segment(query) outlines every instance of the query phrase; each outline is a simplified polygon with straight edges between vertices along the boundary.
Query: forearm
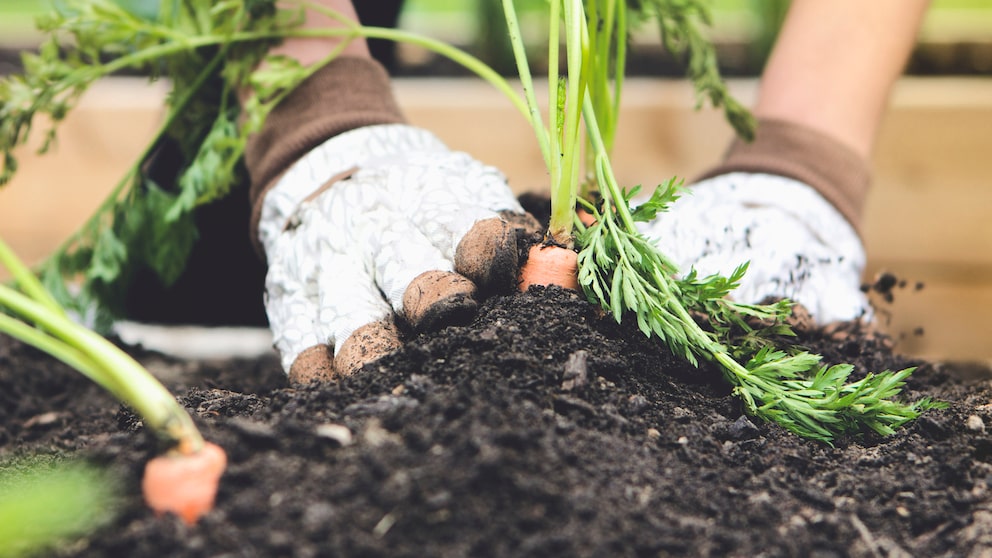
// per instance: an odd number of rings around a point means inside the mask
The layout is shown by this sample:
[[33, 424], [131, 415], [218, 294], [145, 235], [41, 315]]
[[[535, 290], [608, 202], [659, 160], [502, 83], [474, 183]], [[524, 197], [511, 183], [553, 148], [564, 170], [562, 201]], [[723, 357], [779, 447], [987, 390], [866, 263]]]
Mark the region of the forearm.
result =
[[[304, 65], [308, 65], [318, 62], [324, 58], [343, 41], [350, 41], [344, 48], [342, 55], [347, 56], [367, 58], [371, 57], [366, 41], [361, 37], [351, 39], [336, 37], [327, 37], [311, 38], [290, 38], [271, 50], [272, 55], [282, 55], [294, 58]], [[346, 24], [338, 20], [314, 9], [306, 9], [306, 19], [301, 28], [305, 29], [344, 28]], [[314, 3], [335, 11], [345, 18], [352, 21], [359, 21], [351, 0], [314, 0]]]
[[783, 120], [807, 126], [839, 141], [866, 159], [870, 157], [879, 125], [886, 107], [891, 87], [901, 73], [914, 44], [919, 26], [930, 0], [794, 0], [764, 73], [755, 113], [759, 117]]

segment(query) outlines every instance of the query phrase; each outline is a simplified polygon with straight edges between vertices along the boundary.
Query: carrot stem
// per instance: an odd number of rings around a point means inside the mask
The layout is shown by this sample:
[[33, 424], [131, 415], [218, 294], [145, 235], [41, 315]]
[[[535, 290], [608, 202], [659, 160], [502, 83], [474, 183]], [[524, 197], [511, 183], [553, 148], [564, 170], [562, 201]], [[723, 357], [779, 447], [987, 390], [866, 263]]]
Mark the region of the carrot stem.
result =
[[550, 147], [549, 135], [553, 135], [554, 128], [549, 126], [551, 134], [545, 129], [536, 98], [532, 76], [527, 59], [517, 16], [512, 0], [503, 0], [504, 13], [510, 41], [528, 109], [529, 120], [537, 137], [546, 165], [550, 167], [553, 163], [554, 152]]
[[557, 184], [552, 184], [551, 199], [552, 208], [549, 226], [549, 235], [559, 244], [570, 247], [573, 243], [572, 234], [574, 219], [574, 210], [580, 173], [579, 159], [581, 152], [581, 112], [582, 100], [586, 91], [586, 68], [584, 64], [589, 47], [582, 0], [564, 0], [564, 10], [566, 42], [566, 56], [568, 72], [564, 119], [561, 143], [563, 156], [561, 173]]
[[140, 414], [151, 428], [184, 450], [197, 451], [204, 441], [189, 416], [165, 387], [132, 358], [100, 335], [71, 320], [27, 268], [0, 239], [0, 263], [18, 277], [17, 284], [31, 296], [4, 285], [0, 285], [0, 307], [5, 308], [15, 316], [0, 315], [0, 330], [53, 356], [78, 370]]
[[559, 65], [561, 13], [559, 0], [550, 1], [548, 41], [548, 130], [550, 158], [548, 162], [551, 185], [560, 184], [562, 169], [561, 134], [562, 121], [561, 112], [564, 108], [565, 92], [560, 81]]

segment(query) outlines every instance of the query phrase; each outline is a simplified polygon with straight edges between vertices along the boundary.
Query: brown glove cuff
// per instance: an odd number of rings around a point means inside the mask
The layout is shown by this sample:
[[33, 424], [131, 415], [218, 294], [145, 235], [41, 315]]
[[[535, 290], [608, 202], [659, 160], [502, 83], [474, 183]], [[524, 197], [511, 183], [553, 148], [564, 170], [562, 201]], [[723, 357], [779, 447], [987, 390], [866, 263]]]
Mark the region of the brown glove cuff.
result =
[[755, 139], [751, 144], [737, 138], [733, 141], [722, 163], [702, 175], [699, 180], [733, 172], [769, 173], [795, 179], [813, 187], [845, 217], [860, 235], [862, 214], [870, 182], [870, 173], [868, 163], [851, 149], [836, 140], [808, 127], [782, 120], [768, 119], [759, 119]]
[[369, 125], [403, 123], [405, 120], [392, 94], [388, 74], [380, 64], [370, 59], [351, 57], [339, 57], [320, 69], [288, 95], [268, 116], [262, 130], [250, 138], [245, 153], [245, 160], [251, 179], [250, 199], [252, 206], [251, 235], [254, 243], [257, 238], [257, 226], [265, 193], [273, 186], [277, 177], [308, 152], [328, 139], [347, 131]]

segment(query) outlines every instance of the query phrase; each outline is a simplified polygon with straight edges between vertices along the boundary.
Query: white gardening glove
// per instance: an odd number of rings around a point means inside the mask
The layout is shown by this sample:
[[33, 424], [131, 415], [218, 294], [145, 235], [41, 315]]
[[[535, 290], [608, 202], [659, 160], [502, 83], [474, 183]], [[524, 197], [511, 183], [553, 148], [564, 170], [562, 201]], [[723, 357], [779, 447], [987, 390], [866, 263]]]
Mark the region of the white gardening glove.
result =
[[291, 167], [265, 196], [259, 226], [259, 237], [267, 257], [266, 305], [275, 346], [292, 381], [303, 381], [346, 374], [399, 345], [393, 315], [403, 317], [414, 329], [431, 327], [474, 314], [476, 289], [511, 289], [517, 278], [517, 231], [535, 232], [540, 226], [524, 212], [499, 171], [462, 153], [452, 151], [429, 132], [406, 125], [383, 125], [361, 128], [336, 136], [313, 150]]
[[694, 267], [700, 276], [716, 273], [728, 275], [741, 263], [749, 261], [750, 265], [741, 285], [729, 295], [740, 303], [759, 303], [769, 297], [790, 299], [802, 305], [817, 324], [870, 318], [870, 305], [860, 287], [865, 261], [864, 249], [856, 232], [842, 215], [814, 189], [804, 183], [777, 175], [737, 172], [714, 177], [694, 185], [664, 213], [652, 222], [642, 225], [642, 232], [648, 236], [686, 272]]

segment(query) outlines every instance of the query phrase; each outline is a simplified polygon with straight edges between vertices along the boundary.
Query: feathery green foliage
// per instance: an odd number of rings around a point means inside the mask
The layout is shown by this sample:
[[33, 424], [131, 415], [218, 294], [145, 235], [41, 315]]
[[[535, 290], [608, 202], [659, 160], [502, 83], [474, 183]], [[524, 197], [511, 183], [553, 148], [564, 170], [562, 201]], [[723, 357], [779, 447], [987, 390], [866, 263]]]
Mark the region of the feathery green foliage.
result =
[[[580, 284], [589, 300], [611, 313], [618, 322], [632, 315], [641, 331], [664, 342], [673, 353], [696, 365], [707, 360], [719, 366], [750, 414], [777, 423], [796, 434], [829, 443], [839, 435], [870, 429], [884, 435], [927, 410], [941, 405], [925, 399], [909, 405], [895, 400], [912, 369], [872, 374], [850, 383], [851, 365], [823, 366], [820, 356], [797, 350], [780, 350], [781, 338], [795, 335], [786, 322], [792, 311], [788, 300], [768, 305], [738, 304], [726, 297], [738, 286], [748, 267], [744, 263], [728, 276], [699, 277], [693, 270], [679, 279], [679, 268], [636, 228], [635, 223], [660, 218], [678, 198], [680, 185], [673, 179], [657, 187], [647, 201], [634, 208], [630, 202], [639, 189], [624, 191], [617, 183], [609, 160], [610, 142], [615, 133], [621, 86], [624, 33], [611, 32], [611, 22], [623, 22], [624, 1], [616, 0], [555, 0], [563, 2], [562, 14], [581, 12], [584, 6], [592, 6], [580, 20], [564, 18], [570, 82], [579, 83], [578, 93], [570, 89], [557, 108], [581, 105], [592, 177], [599, 195], [597, 204], [580, 198], [579, 203], [596, 219], [588, 228], [576, 220]], [[744, 135], [753, 126], [749, 113], [729, 97], [718, 75], [712, 49], [690, 21], [694, 14], [706, 22], [707, 15], [699, 1], [654, 0], [636, 5], [641, 14], [650, 13], [659, 19], [668, 48], [689, 50], [690, 75], [699, 92], [706, 93], [715, 105], [723, 105], [731, 122]], [[552, 146], [559, 142], [564, 158], [581, 140], [578, 131], [557, 128], [551, 111]], [[551, 175], [560, 177], [559, 188], [577, 190], [579, 185], [551, 169]], [[571, 207], [552, 207], [552, 213], [571, 211]], [[562, 195], [552, 205], [567, 203]]]
[[657, 24], [664, 45], [669, 52], [685, 59], [688, 75], [695, 88], [697, 99], [697, 108], [708, 100], [714, 108], [723, 107], [725, 116], [740, 137], [752, 140], [756, 123], [751, 113], [730, 94], [719, 72], [715, 48], [705, 36], [702, 28], [711, 25], [712, 19], [708, 4], [705, 0], [628, 0], [627, 2], [637, 21], [654, 20]]
[[[299, 12], [276, 11], [274, 0], [206, 0], [162, 1], [157, 19], [139, 15], [110, 0], [64, 0], [38, 23], [47, 36], [37, 54], [23, 53], [24, 73], [0, 78], [0, 151], [3, 155], [0, 185], [10, 180], [18, 166], [13, 151], [25, 143], [37, 122], [43, 122], [41, 153], [48, 151], [55, 143], [57, 127], [96, 80], [124, 70], [169, 78], [171, 85], [164, 122], [143, 153], [96, 212], [43, 266], [44, 281], [61, 303], [81, 313], [97, 311], [97, 325], [105, 326], [122, 310], [122, 296], [132, 275], [143, 266], [155, 271], [167, 285], [179, 277], [197, 235], [192, 212], [197, 207], [225, 196], [243, 175], [241, 160], [248, 134], [257, 129], [276, 102], [306, 76], [308, 71], [281, 61], [272, 64], [287, 71], [254, 75], [257, 82], [249, 83], [252, 68], [264, 57], [268, 46], [300, 22]], [[176, 143], [184, 159], [176, 185], [156, 184], [145, 170], [150, 157], [167, 140]], [[253, 95], [243, 108], [238, 104], [237, 88], [254, 86], [265, 95]], [[79, 295], [70, 295], [63, 280], [78, 276], [84, 281]], [[243, 116], [247, 125], [237, 124]]]

